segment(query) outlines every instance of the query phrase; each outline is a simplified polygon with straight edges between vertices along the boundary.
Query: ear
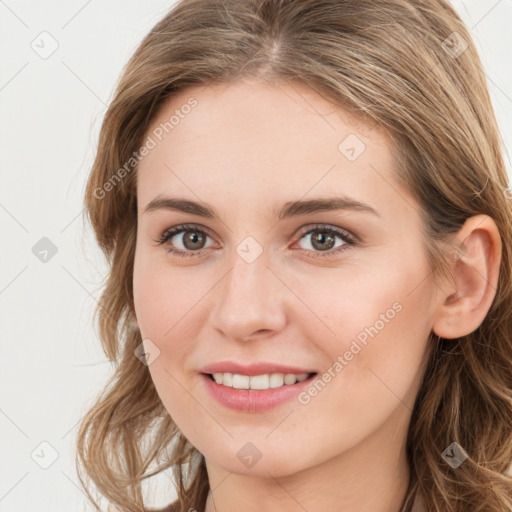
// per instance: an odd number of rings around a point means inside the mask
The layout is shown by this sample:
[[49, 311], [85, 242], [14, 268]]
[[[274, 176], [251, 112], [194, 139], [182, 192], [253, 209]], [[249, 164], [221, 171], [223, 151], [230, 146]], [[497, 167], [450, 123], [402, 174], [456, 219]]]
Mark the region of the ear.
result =
[[459, 254], [452, 265], [454, 282], [446, 283], [439, 296], [441, 300], [436, 309], [433, 330], [436, 335], [448, 339], [452, 339], [466, 335], [476, 330], [484, 320], [495, 296], [498, 282], [502, 246], [499, 231], [493, 219], [486, 215], [479, 215], [468, 218], [455, 237], [454, 245], [459, 247]]

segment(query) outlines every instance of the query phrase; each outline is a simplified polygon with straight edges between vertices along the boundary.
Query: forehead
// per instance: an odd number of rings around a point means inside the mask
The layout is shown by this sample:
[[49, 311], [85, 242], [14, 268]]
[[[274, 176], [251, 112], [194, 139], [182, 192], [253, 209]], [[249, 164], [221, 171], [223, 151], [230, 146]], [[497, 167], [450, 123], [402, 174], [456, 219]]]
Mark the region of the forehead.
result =
[[156, 144], [139, 164], [137, 196], [146, 202], [158, 193], [194, 194], [206, 201], [222, 193], [223, 199], [242, 197], [246, 200], [281, 195], [296, 199], [310, 193], [342, 192], [347, 194], [364, 191], [376, 200], [387, 201], [395, 192], [382, 180], [392, 180], [394, 166], [391, 141], [379, 127], [365, 123], [304, 85], [296, 82], [276, 85], [258, 81], [241, 81], [236, 83], [189, 87], [172, 96], [161, 106], [146, 133]]

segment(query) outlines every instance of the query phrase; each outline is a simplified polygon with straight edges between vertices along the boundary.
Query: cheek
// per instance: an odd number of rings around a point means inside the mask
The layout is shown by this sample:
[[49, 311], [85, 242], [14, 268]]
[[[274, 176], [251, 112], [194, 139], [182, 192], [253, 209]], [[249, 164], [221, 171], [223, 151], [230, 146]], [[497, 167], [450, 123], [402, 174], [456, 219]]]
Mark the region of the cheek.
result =
[[202, 278], [197, 267], [171, 269], [166, 263], [164, 258], [151, 258], [142, 252], [135, 255], [133, 281], [135, 310], [141, 333], [145, 338], [153, 338], [164, 344], [168, 341], [176, 338], [176, 332], [180, 332], [179, 339], [183, 338], [183, 328], [191, 332], [199, 326], [195, 316], [200, 309], [195, 307], [200, 299], [208, 290], [208, 279], [206, 275]]
[[190, 396], [183, 392], [183, 371], [187, 368], [188, 358], [193, 349], [191, 341], [197, 337], [196, 331], [200, 328], [201, 322], [197, 317], [201, 308], [194, 307], [204, 292], [204, 280], [190, 278], [192, 274], [184, 269], [177, 269], [173, 272], [165, 262], [158, 262], [156, 258], [140, 252], [135, 255], [133, 281], [135, 312], [143, 341], [148, 339], [158, 347], [159, 354], [148, 368], [156, 390], [164, 406], [178, 426], [188, 432], [190, 428]]
[[421, 254], [411, 250], [408, 258], [381, 258], [364, 273], [360, 268], [344, 269], [337, 274], [331, 270], [324, 278], [320, 275], [314, 281], [315, 287], [311, 289], [311, 280], [307, 280], [298, 293], [317, 315], [319, 319], [310, 321], [307, 336], [328, 356], [329, 364], [324, 370], [336, 375], [334, 385], [327, 384], [333, 391], [332, 399], [351, 408], [358, 408], [363, 404], [377, 399], [384, 409], [397, 405], [397, 396], [404, 397], [414, 384], [424, 359], [427, 342], [431, 327], [431, 303], [433, 288], [428, 276], [429, 269]]

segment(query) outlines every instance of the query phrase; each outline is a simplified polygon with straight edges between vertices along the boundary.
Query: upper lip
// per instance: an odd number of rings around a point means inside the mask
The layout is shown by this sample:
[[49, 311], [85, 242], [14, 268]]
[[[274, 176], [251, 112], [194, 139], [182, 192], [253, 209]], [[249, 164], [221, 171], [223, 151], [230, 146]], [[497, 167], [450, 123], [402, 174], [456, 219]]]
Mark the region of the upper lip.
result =
[[231, 361], [224, 361], [210, 364], [202, 368], [202, 372], [207, 374], [220, 373], [230, 373], [251, 376], [276, 373], [293, 374], [316, 373], [315, 370], [289, 366], [267, 362], [254, 363], [250, 364], [242, 364]]

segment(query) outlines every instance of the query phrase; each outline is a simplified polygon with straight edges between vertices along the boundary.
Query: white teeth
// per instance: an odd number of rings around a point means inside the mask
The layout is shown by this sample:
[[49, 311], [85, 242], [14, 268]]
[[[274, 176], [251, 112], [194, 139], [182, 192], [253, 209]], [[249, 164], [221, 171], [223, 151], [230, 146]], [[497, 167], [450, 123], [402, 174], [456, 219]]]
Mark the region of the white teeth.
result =
[[284, 375], [281, 373], [277, 373], [275, 374], [271, 374], [269, 378], [269, 387], [271, 388], [275, 388], [280, 387], [284, 385]]
[[233, 374], [229, 374], [227, 373], [222, 375], [224, 376], [222, 377], [223, 381], [222, 384], [226, 386], [231, 387], [233, 386]]
[[232, 385], [233, 388], [240, 389], [249, 389], [250, 387], [250, 377], [248, 376], [241, 375], [237, 374], [233, 374]]
[[221, 384], [228, 387], [232, 387], [236, 389], [249, 389], [262, 390], [280, 387], [284, 385], [292, 385], [308, 378], [309, 374], [305, 373], [296, 375], [294, 374], [288, 374], [278, 373], [250, 376], [228, 373], [214, 373], [213, 378], [217, 384]]
[[[269, 383], [270, 377], [269, 375], [262, 375], [258, 376], [251, 376], [250, 379], [250, 388], [253, 389], [257, 389], [261, 390], [270, 388], [269, 387]], [[249, 383], [248, 381], [248, 385], [247, 388], [249, 388]], [[249, 381], [249, 377], [248, 380]]]

